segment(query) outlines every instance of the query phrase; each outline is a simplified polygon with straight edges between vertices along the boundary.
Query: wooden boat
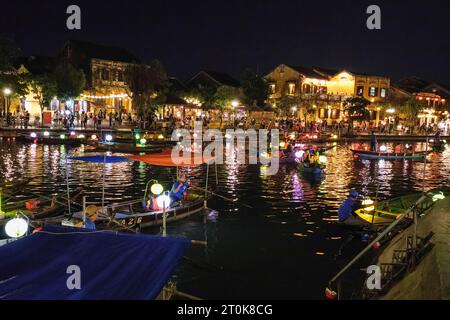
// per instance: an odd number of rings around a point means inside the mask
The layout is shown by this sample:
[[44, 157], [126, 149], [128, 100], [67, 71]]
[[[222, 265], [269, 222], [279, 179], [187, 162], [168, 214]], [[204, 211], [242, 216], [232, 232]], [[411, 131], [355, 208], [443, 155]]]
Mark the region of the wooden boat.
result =
[[[422, 195], [423, 193], [420, 192], [394, 198], [379, 202], [375, 205], [370, 205], [368, 209], [362, 208], [355, 211], [359, 217], [372, 224], [390, 224], [413, 206]], [[429, 201], [425, 201], [422, 205], [421, 209], [425, 210], [435, 203], [434, 202], [431, 195], [442, 192], [442, 195], [446, 196], [450, 194], [450, 190], [447, 188], [439, 188], [431, 190], [427, 193], [430, 197]]]
[[417, 160], [424, 159], [429, 152], [422, 151], [416, 152], [405, 152], [401, 153], [389, 152], [371, 151], [365, 150], [356, 150], [352, 149], [351, 151], [357, 156], [364, 159], [386, 159], [390, 160], [403, 159], [410, 159]]
[[324, 166], [311, 165], [307, 166], [302, 162], [299, 165], [299, 169], [301, 172], [301, 173], [309, 175], [321, 176], [324, 172]]
[[32, 178], [27, 178], [17, 182], [12, 183], [8, 183], [1, 185], [0, 186], [1, 192], [5, 194], [13, 194], [18, 192], [22, 190], [27, 185], [32, 181]]
[[434, 142], [432, 145], [432, 150], [435, 152], [441, 152], [445, 151], [447, 144], [445, 141], [441, 140], [440, 141]]
[[[108, 229], [124, 228], [143, 229], [163, 225], [163, 210], [155, 211], [148, 211], [144, 206], [143, 199], [109, 205], [107, 208], [107, 214], [111, 219], [100, 222], [100, 229], [102, 225]], [[203, 210], [204, 208], [204, 196], [197, 194], [190, 194], [188, 200], [184, 200], [180, 205], [165, 210], [166, 218], [166, 223], [170, 223], [176, 221], [187, 218]]]
[[[67, 198], [62, 196], [55, 198], [55, 201], [49, 198], [42, 203], [40, 203], [41, 206], [35, 209], [17, 208], [11, 210], [4, 213], [4, 219], [0, 219], [0, 224], [5, 223], [11, 218], [15, 216], [19, 212], [24, 214], [29, 217], [30, 221], [36, 221], [53, 217], [55, 217], [64, 213], [66, 209]], [[70, 198], [71, 202], [76, 201], [80, 199], [83, 193], [83, 188], [78, 188], [70, 193]], [[35, 201], [38, 199], [31, 199], [28, 201]]]

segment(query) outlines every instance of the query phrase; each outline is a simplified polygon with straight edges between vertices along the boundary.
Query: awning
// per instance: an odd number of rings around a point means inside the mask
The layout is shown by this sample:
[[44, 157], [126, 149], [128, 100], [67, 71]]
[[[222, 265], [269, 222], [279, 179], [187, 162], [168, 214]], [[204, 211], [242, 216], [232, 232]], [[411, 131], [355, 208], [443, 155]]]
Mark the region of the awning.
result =
[[175, 166], [184, 167], [188, 167], [197, 166], [203, 164], [208, 163], [214, 160], [214, 157], [205, 157], [199, 153], [191, 153], [184, 157], [183, 154], [180, 154], [180, 159], [181, 163], [174, 161], [176, 159], [172, 159], [171, 150], [167, 150], [160, 153], [141, 155], [129, 156], [128, 158], [135, 161], [138, 161], [157, 166], [177, 167]]
[[[49, 225], [39, 232], [0, 247], [0, 299], [20, 300], [24, 299], [43, 300], [80, 299], [84, 300], [107, 299], [154, 299], [161, 292], [190, 243], [184, 238], [160, 237], [138, 234], [128, 234], [109, 231], [89, 231], [85, 229], [54, 226]], [[67, 283], [73, 284], [74, 270], [80, 268], [80, 289], [69, 289]]]
[[70, 157], [69, 159], [77, 161], [89, 162], [96, 163], [114, 163], [127, 162], [131, 162], [131, 160], [126, 157], [120, 156], [110, 156], [100, 155], [96, 155], [94, 156], [88, 156]]

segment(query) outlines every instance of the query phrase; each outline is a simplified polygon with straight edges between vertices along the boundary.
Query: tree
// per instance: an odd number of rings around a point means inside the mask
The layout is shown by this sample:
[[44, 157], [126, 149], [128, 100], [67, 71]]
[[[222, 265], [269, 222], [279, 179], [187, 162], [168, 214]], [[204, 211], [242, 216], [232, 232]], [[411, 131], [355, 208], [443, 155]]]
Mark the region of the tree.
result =
[[34, 97], [38, 102], [40, 106], [41, 112], [41, 127], [43, 123], [43, 112], [46, 106], [49, 106], [52, 100], [57, 94], [57, 83], [53, 75], [49, 74], [45, 74], [41, 75], [31, 75], [29, 81], [31, 92], [33, 93]]
[[57, 96], [64, 101], [78, 97], [82, 93], [86, 83], [86, 79], [83, 70], [78, 70], [70, 64], [63, 62], [57, 66], [54, 75], [54, 80], [55, 78]]
[[370, 118], [370, 113], [367, 107], [370, 103], [367, 99], [359, 97], [352, 97], [347, 99], [343, 102], [344, 108], [344, 110], [347, 111], [349, 119], [349, 126], [353, 128], [353, 121], [358, 120], [369, 120]]
[[20, 50], [11, 39], [2, 36], [0, 39], [0, 77], [6, 73], [12, 72], [14, 68], [14, 61], [18, 58], [20, 54]]
[[408, 125], [411, 129], [411, 133], [414, 133], [415, 125], [416, 122], [419, 114], [425, 106], [427, 104], [422, 101], [417, 100], [415, 97], [412, 97], [408, 99], [403, 101], [402, 103], [398, 104], [399, 109], [399, 113], [407, 120], [408, 124]]
[[[7, 88], [11, 89], [12, 95], [17, 97], [22, 96], [27, 94], [27, 85], [26, 78], [16, 72], [14, 64], [19, 56], [21, 51], [15, 44], [12, 40], [6, 37], [0, 37], [0, 86], [2, 96], [3, 94], [3, 88]], [[9, 103], [7, 103], [7, 110], [4, 110], [9, 112]], [[12, 97], [8, 97], [9, 102]]]
[[239, 101], [242, 97], [239, 89], [234, 87], [224, 85], [219, 87], [218, 87], [213, 97], [212, 101], [213, 105], [219, 109], [220, 117], [220, 125], [222, 125], [223, 117], [223, 112], [227, 109], [231, 109], [233, 100]]
[[125, 71], [125, 78], [130, 91], [129, 95], [132, 99], [133, 108], [137, 111], [140, 116], [143, 116], [146, 111], [156, 109], [158, 104], [162, 102], [164, 96], [167, 91], [167, 76], [162, 64], [157, 60], [153, 60], [150, 65], [144, 64], [130, 64]]
[[245, 69], [241, 76], [241, 81], [243, 93], [243, 102], [249, 106], [264, 107], [268, 98], [269, 88], [268, 84], [264, 78], [256, 73], [250, 69]]

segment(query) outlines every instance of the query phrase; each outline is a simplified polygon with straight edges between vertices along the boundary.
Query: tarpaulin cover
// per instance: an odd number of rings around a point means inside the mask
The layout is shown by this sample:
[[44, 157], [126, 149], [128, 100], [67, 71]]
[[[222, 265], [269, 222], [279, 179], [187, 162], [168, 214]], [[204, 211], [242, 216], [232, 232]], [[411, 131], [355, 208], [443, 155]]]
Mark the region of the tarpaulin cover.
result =
[[127, 162], [131, 162], [131, 160], [126, 157], [120, 156], [111, 156], [98, 155], [94, 156], [86, 156], [72, 157], [69, 159], [73, 160], [86, 162], [99, 163], [114, 163]]
[[[41, 231], [0, 247], [0, 299], [41, 299], [45, 300], [76, 299], [92, 300], [97, 299], [154, 299], [159, 294], [173, 272], [184, 252], [191, 243], [186, 239], [119, 233], [111, 231], [88, 231], [84, 229], [55, 226], [47, 226]], [[78, 266], [80, 270], [80, 289], [69, 289], [66, 282], [73, 283], [73, 273], [67, 273], [68, 266]]]

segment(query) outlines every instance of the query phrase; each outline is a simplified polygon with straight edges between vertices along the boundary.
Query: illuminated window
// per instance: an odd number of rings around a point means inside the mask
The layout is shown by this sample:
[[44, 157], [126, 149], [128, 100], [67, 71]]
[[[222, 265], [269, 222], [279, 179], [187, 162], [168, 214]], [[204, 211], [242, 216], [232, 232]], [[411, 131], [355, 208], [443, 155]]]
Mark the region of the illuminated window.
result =
[[304, 84], [303, 88], [303, 92], [307, 94], [311, 93], [311, 86], [308, 84]]
[[324, 109], [320, 109], [319, 112], [319, 117], [322, 118], [327, 118], [326, 111], [328, 110]]
[[385, 98], [386, 98], [387, 91], [386, 88], [381, 88], [380, 93], [380, 97]]
[[276, 90], [276, 85], [274, 84], [270, 84], [269, 86], [269, 90], [270, 94], [275, 94]]
[[364, 92], [364, 86], [358, 86], [357, 89], [357, 96], [363, 96]]
[[289, 83], [288, 86], [288, 95], [295, 95], [296, 87], [295, 83]]
[[369, 96], [372, 97], [376, 97], [378, 92], [378, 88], [373, 86], [372, 85], [369, 89]]

